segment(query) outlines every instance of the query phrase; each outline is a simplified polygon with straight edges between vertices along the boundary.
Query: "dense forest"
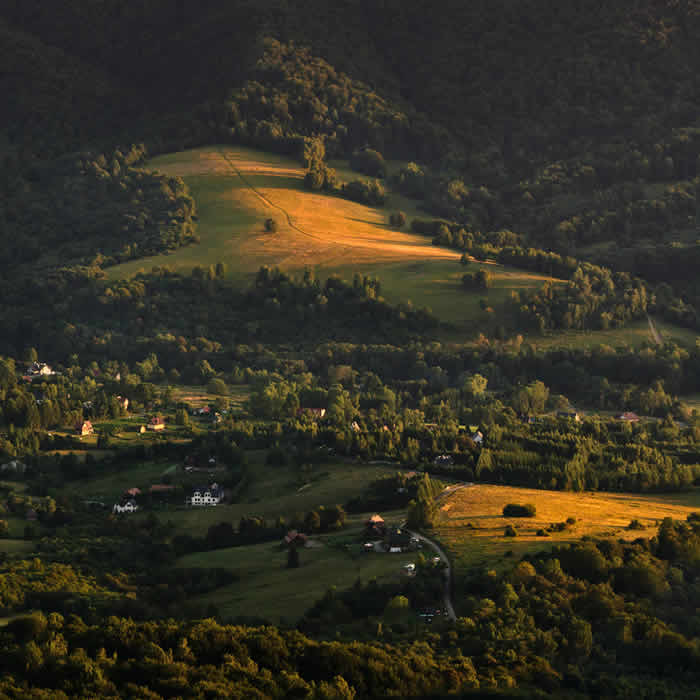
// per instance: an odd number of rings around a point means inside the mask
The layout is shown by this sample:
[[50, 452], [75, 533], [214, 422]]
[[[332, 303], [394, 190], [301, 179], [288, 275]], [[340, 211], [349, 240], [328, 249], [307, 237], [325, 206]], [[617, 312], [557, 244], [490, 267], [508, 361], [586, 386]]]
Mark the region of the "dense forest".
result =
[[[406, 527], [433, 537], [444, 487], [470, 484], [694, 499], [700, 486], [700, 360], [699, 207], [700, 0], [428, 2], [222, 0], [122, 2], [116, 0], [0, 1], [0, 353], [0, 614], [0, 695], [13, 698], [112, 697], [370, 698], [375, 697], [695, 697], [700, 657], [700, 517], [658, 519], [636, 540], [637, 519], [623, 537], [598, 536], [523, 549], [514, 526], [498, 544], [498, 559], [454, 574], [445, 559], [416, 552], [411, 572], [387, 581], [352, 576], [320, 597], [306, 597], [296, 620], [272, 625], [265, 608], [231, 616], [212, 601], [249, 577], [237, 554], [264, 544], [268, 560], [279, 555], [292, 589], [308, 555], [295, 536], [322, 538], [337, 558], [372, 545], [362, 524], [376, 510], [401, 514], [381, 541], [410, 536]], [[499, 321], [458, 327], [422, 305], [388, 302], [381, 277], [262, 266], [244, 280], [233, 279], [226, 260], [186, 268], [160, 265], [119, 280], [114, 265], [200, 244], [197, 204], [185, 180], [149, 170], [149, 157], [210, 144], [246, 146], [294, 158], [314, 196], [384, 208], [387, 233], [416, 233], [454, 256], [454, 305], [473, 300]], [[379, 467], [383, 474], [298, 508], [267, 509], [255, 487], [272, 473], [287, 497], [330, 477], [330, 460], [338, 471]], [[621, 331], [652, 316], [682, 327], [684, 341], [559, 346], [562, 335]], [[195, 529], [183, 502], [209, 478], [228, 501]], [[535, 285], [493, 294], [502, 266], [549, 277]], [[151, 487], [130, 488], [131, 513], [111, 509], [128, 503], [120, 477], [147, 472]], [[411, 200], [412, 221], [390, 203], [398, 194]], [[449, 619], [443, 598], [451, 596], [458, 613]], [[264, 232], [273, 240], [278, 222], [267, 219]], [[340, 180], [338, 159], [356, 174]], [[207, 564], [229, 555], [232, 565]]]

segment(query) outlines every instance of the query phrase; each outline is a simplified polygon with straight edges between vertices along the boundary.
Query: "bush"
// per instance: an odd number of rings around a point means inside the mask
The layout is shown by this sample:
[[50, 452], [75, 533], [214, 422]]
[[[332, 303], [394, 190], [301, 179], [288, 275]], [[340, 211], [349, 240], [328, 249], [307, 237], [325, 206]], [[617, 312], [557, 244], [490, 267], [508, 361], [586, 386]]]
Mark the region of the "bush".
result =
[[265, 220], [265, 231], [270, 232], [276, 232], [278, 228], [277, 223], [274, 219], [270, 218], [269, 218]]
[[396, 227], [394, 228], [401, 229], [405, 225], [406, 221], [406, 215], [401, 211], [390, 214], [390, 222], [391, 226]]
[[628, 530], [644, 530], [645, 526], [637, 519], [633, 519], [629, 524], [627, 527]]
[[370, 176], [382, 178], [386, 177], [386, 163], [381, 153], [375, 150], [368, 148], [364, 148], [353, 153], [350, 159], [350, 167], [354, 170]]
[[536, 536], [541, 537], [548, 537], [549, 535], [549, 533], [545, 530], [541, 528], [537, 530], [536, 535]]
[[517, 531], [514, 526], [509, 524], [510, 525], [507, 525], [504, 532], [504, 536], [507, 537], [516, 537], [517, 535]]
[[536, 507], [532, 504], [517, 504], [509, 503], [503, 509], [503, 517], [535, 517], [536, 513]]

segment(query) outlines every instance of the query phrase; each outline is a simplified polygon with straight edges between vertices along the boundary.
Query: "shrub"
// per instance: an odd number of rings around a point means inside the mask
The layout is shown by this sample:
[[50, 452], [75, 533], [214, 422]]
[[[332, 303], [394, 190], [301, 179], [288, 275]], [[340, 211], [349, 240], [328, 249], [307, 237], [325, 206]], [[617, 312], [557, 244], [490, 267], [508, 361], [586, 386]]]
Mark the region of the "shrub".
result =
[[507, 537], [516, 537], [517, 535], [517, 531], [513, 525], [509, 524], [510, 525], [507, 525], [504, 532], [504, 536]]
[[386, 177], [386, 163], [381, 153], [373, 149], [368, 148], [364, 148], [353, 153], [350, 159], [350, 166], [353, 170], [375, 177], [383, 178]]
[[645, 526], [637, 519], [632, 519], [628, 525], [627, 528], [629, 530], [641, 530], [645, 529]]
[[405, 225], [406, 221], [406, 215], [401, 211], [390, 214], [390, 224], [394, 227], [400, 229]]
[[536, 536], [543, 537], [548, 537], [549, 535], [549, 533], [545, 530], [541, 528], [537, 530], [536, 535]]
[[509, 503], [503, 509], [503, 517], [535, 517], [536, 513], [536, 507], [532, 504], [517, 504]]
[[276, 232], [278, 228], [277, 223], [274, 219], [270, 218], [269, 218], [265, 220], [265, 231], [270, 232]]

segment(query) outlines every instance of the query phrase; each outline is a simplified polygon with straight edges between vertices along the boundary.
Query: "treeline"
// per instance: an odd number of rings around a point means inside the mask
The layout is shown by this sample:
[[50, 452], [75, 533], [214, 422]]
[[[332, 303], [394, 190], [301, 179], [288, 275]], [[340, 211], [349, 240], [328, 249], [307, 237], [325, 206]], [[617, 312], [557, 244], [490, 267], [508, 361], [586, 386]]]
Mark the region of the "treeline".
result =
[[84, 152], [67, 155], [57, 159], [18, 168], [0, 178], [3, 197], [0, 206], [0, 264], [8, 272], [7, 277], [17, 277], [20, 273], [37, 275], [40, 270], [50, 267], [89, 265], [104, 266], [173, 249], [197, 241], [194, 202], [182, 179], [150, 173], [140, 168], [145, 152], [143, 146], [133, 146], [128, 150], [103, 154]]
[[[97, 272], [76, 279], [70, 271], [58, 271], [46, 279], [27, 278], [21, 283], [0, 282], [7, 304], [0, 311], [5, 330], [0, 348], [15, 357], [21, 354], [28, 338], [32, 336], [39, 352], [63, 359], [76, 352], [97, 360], [109, 345], [111, 359], [132, 362], [150, 352], [201, 342], [210, 349], [250, 342], [319, 342], [325, 340], [363, 337], [380, 341], [415, 336], [436, 328], [439, 323], [428, 310], [413, 308], [410, 304], [392, 306], [380, 296], [378, 282], [357, 276], [351, 283], [332, 276], [322, 283], [309, 272], [300, 280], [280, 271], [263, 268], [250, 288], [241, 291], [224, 278], [225, 266], [208, 270], [195, 268], [191, 275], [182, 275], [163, 268], [125, 280], [102, 282]], [[34, 331], [27, 336], [26, 318], [31, 318]], [[183, 364], [176, 362], [165, 367], [176, 367], [182, 372]], [[144, 347], [135, 337], [150, 338]], [[179, 354], [167, 352], [174, 361]], [[210, 338], [202, 338], [203, 327]]]

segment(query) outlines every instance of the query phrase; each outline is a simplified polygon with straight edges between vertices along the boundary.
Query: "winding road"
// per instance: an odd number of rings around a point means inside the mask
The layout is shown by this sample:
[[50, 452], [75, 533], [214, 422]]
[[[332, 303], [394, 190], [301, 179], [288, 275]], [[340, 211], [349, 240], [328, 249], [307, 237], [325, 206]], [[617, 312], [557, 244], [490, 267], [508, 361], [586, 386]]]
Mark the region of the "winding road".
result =
[[[446, 564], [446, 569], [444, 570], [445, 580], [443, 595], [444, 605], [449, 619], [454, 622], [457, 618], [452, 601], [452, 568], [451, 563], [446, 553], [436, 542], [421, 534], [407, 529], [410, 534], [431, 547], [440, 557], [441, 561]], [[463, 482], [446, 488], [436, 499], [436, 502], [462, 488], [475, 485], [470, 482]]]
[[444, 604], [448, 617], [452, 622], [456, 621], [456, 616], [452, 602], [451, 595], [452, 570], [450, 562], [445, 552], [438, 544], [417, 532], [407, 530], [410, 534], [431, 547], [436, 551], [440, 558], [446, 565], [446, 569], [444, 570], [445, 578], [443, 596]]

